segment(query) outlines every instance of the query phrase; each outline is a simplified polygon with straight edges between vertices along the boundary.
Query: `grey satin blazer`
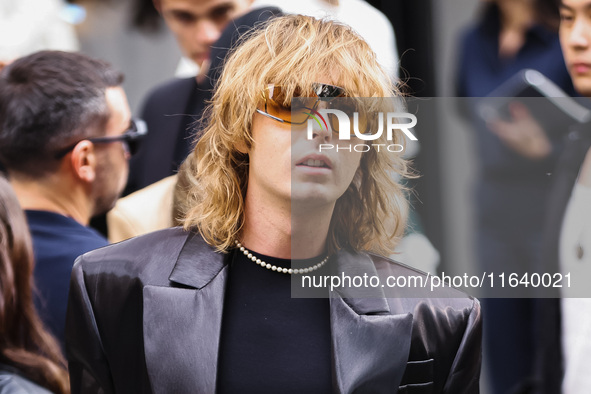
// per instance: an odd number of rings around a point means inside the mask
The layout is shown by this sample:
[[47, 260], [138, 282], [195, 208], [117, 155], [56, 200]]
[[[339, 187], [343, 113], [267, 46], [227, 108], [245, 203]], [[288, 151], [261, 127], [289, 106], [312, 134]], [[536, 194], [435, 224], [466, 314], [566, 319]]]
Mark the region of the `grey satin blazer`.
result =
[[[224, 296], [230, 255], [218, 254], [197, 235], [174, 228], [149, 234], [90, 252], [79, 258], [73, 269], [67, 320], [66, 343], [73, 393], [173, 393], [178, 394], [215, 393]], [[442, 289], [435, 295], [448, 298], [347, 298], [335, 290], [330, 300], [330, 311], [332, 346], [333, 393], [478, 393], [481, 353], [481, 315], [478, 301], [453, 289]], [[390, 275], [418, 274], [414, 270], [380, 257], [340, 252], [335, 259], [342, 265], [369, 266], [374, 273]]]

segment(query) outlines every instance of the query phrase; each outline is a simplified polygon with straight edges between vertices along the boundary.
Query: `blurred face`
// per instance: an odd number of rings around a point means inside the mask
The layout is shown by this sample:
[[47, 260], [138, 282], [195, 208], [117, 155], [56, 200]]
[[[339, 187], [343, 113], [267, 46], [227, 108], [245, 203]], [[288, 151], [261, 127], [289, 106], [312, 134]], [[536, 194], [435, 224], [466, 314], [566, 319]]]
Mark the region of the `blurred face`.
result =
[[184, 55], [200, 66], [209, 59], [210, 47], [219, 37], [229, 21], [246, 12], [253, 0], [155, 0], [155, 4], [164, 18], [167, 24], [174, 34]]
[[[97, 156], [96, 178], [93, 187], [93, 195], [95, 202], [95, 215], [106, 212], [111, 209], [122, 192], [127, 181], [128, 173], [128, 161], [130, 156], [125, 142], [119, 141], [108, 143], [94, 144]], [[106, 127], [104, 136], [118, 136], [124, 133], [130, 127], [131, 117], [131, 113], [125, 93], [121, 87], [115, 87], [106, 89], [106, 99], [110, 114]]]
[[566, 65], [571, 76], [574, 86], [581, 95], [591, 97], [591, 0], [563, 0], [560, 7], [561, 20], [559, 33], [562, 48]]
[[[250, 164], [248, 194], [258, 196], [261, 192], [266, 196], [265, 201], [275, 201], [279, 204], [293, 204], [305, 208], [324, 206], [332, 208], [338, 198], [344, 194], [358, 169], [362, 153], [353, 151], [349, 152], [345, 147], [359, 142], [356, 138], [346, 141], [338, 141], [338, 134], [334, 134], [329, 124], [328, 129], [314, 123], [313, 139], [308, 139], [306, 125], [292, 125], [275, 120], [257, 112], [254, 116], [252, 126], [253, 145], [249, 153]], [[344, 149], [319, 152], [319, 144], [332, 144], [340, 146]], [[324, 103], [320, 102], [317, 109], [323, 109]], [[263, 102], [258, 109], [264, 108]]]

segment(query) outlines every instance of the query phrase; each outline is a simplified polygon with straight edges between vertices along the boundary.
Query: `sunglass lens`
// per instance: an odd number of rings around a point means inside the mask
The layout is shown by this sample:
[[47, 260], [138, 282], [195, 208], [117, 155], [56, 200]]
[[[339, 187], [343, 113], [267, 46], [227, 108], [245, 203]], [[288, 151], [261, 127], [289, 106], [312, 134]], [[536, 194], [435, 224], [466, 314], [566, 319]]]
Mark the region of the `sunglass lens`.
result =
[[331, 98], [341, 97], [345, 96], [345, 92], [343, 88], [334, 85], [318, 83], [314, 83], [312, 86], [314, 92], [320, 99]]
[[142, 138], [147, 134], [147, 126], [144, 120], [138, 119], [133, 120], [130, 128], [128, 132], [129, 134], [124, 141], [129, 152], [133, 156], [138, 152], [141, 142]]
[[266, 90], [265, 112], [272, 116], [291, 123], [298, 124], [304, 123], [309, 118], [309, 114], [314, 108], [317, 98], [311, 98], [299, 97], [300, 93], [297, 89], [293, 94], [294, 101], [290, 95], [289, 97], [282, 87], [274, 86]]
[[288, 121], [290, 120], [291, 106], [286, 104], [286, 98], [282, 88], [277, 86], [271, 86], [265, 90], [265, 112], [277, 118]]
[[315, 114], [317, 105], [317, 98], [305, 97], [299, 97], [293, 101], [293, 104], [291, 110], [291, 122], [295, 124], [303, 124], [311, 117]]
[[128, 148], [130, 155], [135, 155], [138, 151], [140, 147], [141, 141], [141, 136], [135, 135], [125, 140], [125, 142]]

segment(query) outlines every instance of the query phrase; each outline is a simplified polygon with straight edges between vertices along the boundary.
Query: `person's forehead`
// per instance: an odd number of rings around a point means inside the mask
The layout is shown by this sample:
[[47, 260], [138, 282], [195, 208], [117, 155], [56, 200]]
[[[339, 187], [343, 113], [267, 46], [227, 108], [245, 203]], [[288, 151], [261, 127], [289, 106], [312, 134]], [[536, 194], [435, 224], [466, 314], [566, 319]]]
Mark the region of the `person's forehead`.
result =
[[196, 13], [206, 13], [211, 10], [220, 7], [232, 6], [235, 7], [245, 7], [249, 3], [245, 0], [159, 0], [162, 10], [169, 10], [174, 9], [185, 10], [189, 10]]

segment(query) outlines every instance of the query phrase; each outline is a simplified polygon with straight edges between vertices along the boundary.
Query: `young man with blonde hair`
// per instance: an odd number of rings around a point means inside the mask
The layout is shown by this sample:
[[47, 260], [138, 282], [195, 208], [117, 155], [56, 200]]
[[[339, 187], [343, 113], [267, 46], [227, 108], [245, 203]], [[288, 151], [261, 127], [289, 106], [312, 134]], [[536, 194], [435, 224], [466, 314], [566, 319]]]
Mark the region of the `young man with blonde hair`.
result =
[[[441, 288], [428, 297], [397, 297], [398, 289], [388, 296], [378, 287], [360, 297], [341, 288], [321, 289], [311, 298], [292, 298], [291, 287], [306, 275], [364, 274], [382, 278], [423, 274], [370, 252], [391, 250], [404, 228], [399, 185], [390, 176], [407, 172], [405, 161], [397, 154], [380, 154], [375, 150], [361, 153], [349, 148], [361, 139], [340, 140], [334, 119], [323, 126], [314, 122], [307, 130], [308, 110], [314, 113], [332, 109], [335, 99], [363, 103], [358, 97], [391, 97], [397, 94], [366, 43], [348, 27], [337, 23], [301, 16], [278, 17], [242, 43], [228, 59], [208, 111], [208, 121], [188, 166], [191, 189], [184, 229], [175, 228], [138, 237], [80, 258], [72, 278], [68, 345], [74, 394], [88, 387], [100, 387], [105, 392], [220, 392], [309, 392], [409, 392], [426, 389], [434, 393], [478, 393], [481, 320], [478, 301], [452, 288]], [[341, 151], [319, 152], [320, 143], [340, 146]], [[362, 103], [358, 105], [359, 118], [369, 119]], [[394, 133], [391, 143], [401, 143], [401, 133]], [[375, 143], [386, 143], [385, 135]]]

